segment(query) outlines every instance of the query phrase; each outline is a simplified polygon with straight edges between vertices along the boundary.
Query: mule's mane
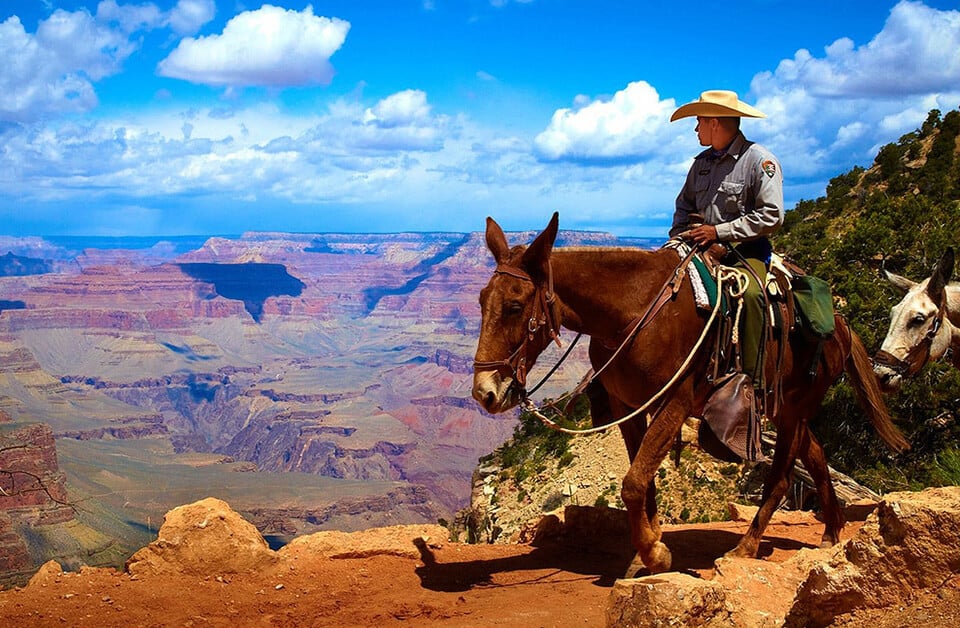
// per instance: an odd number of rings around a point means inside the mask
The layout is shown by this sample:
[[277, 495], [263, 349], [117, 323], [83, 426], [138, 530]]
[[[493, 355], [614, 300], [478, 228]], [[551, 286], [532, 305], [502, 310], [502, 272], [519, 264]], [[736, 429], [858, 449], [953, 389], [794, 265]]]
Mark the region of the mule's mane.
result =
[[[608, 265], [638, 262], [655, 254], [664, 249], [644, 249], [626, 246], [559, 246], [552, 249], [551, 256], [558, 258], [574, 256], [587, 263], [598, 263], [602, 265]], [[518, 263], [526, 249], [528, 245], [517, 245], [510, 248], [509, 263]]]
[[554, 252], [558, 253], [563, 252], [579, 253], [584, 252], [613, 253], [636, 253], [640, 252], [645, 253], [653, 253], [652, 249], [641, 249], [636, 247], [620, 246], [565, 246], [555, 248]]

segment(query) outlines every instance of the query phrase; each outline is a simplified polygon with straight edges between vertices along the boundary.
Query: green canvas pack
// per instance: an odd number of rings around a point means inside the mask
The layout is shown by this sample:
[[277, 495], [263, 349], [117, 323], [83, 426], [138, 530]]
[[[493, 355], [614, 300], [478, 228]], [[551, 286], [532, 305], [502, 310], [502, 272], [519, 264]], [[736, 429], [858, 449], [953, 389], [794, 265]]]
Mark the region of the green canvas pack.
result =
[[824, 339], [829, 337], [835, 332], [835, 325], [831, 287], [826, 281], [810, 275], [801, 275], [793, 277], [792, 283], [792, 289], [802, 330], [817, 339]]

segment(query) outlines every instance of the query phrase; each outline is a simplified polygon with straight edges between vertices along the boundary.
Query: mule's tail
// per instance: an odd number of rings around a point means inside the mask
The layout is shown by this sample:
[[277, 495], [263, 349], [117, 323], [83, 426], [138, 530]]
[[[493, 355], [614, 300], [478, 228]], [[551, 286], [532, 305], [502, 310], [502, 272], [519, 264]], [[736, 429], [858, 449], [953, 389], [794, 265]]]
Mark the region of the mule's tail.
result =
[[850, 353], [845, 364], [845, 370], [852, 385], [860, 406], [866, 413], [871, 423], [879, 435], [891, 449], [900, 452], [910, 449], [910, 444], [891, 418], [875, 375], [870, 357], [860, 338], [849, 325], [843, 324], [850, 339]]

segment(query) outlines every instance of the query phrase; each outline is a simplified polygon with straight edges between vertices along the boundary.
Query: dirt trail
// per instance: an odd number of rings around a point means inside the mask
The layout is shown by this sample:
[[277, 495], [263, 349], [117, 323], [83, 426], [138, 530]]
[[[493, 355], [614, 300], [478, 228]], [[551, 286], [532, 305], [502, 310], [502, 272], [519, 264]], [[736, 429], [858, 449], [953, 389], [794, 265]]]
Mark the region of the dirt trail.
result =
[[[0, 625], [129, 627], [134, 626], [496, 626], [526, 628], [541, 626], [603, 626], [607, 598], [614, 581], [623, 573], [633, 554], [626, 548], [618, 553], [568, 545], [469, 545], [444, 542], [437, 548], [421, 548], [420, 559], [395, 556], [332, 559], [303, 553], [260, 572], [222, 576], [162, 576], [136, 577], [112, 570], [84, 568], [78, 573], [52, 574], [28, 587], [0, 592]], [[730, 522], [667, 527], [664, 540], [673, 548], [676, 569], [710, 577], [714, 559], [736, 544], [747, 524]], [[809, 516], [802, 521], [774, 521], [760, 551], [765, 560], [782, 561], [801, 548], [817, 545], [822, 526]], [[857, 526], [849, 525], [845, 534], [852, 535]]]

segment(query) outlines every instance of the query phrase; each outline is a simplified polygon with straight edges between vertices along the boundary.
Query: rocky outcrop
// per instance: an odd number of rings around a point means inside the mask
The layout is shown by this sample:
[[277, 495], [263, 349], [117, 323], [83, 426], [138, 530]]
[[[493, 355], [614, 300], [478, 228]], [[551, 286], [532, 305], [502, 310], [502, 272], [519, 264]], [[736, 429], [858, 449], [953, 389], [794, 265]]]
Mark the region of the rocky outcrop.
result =
[[426, 524], [422, 525], [398, 525], [353, 532], [331, 531], [320, 532], [296, 538], [278, 551], [282, 559], [294, 559], [303, 555], [328, 557], [333, 559], [364, 558], [381, 555], [399, 556], [413, 559], [420, 558], [421, 552], [419, 548], [421, 544], [432, 545], [445, 542], [449, 534], [447, 529], [439, 525]]
[[[357, 431], [356, 427], [320, 424], [324, 415], [319, 412], [319, 416], [291, 414], [261, 418], [251, 421], [220, 451], [238, 459], [254, 462], [263, 471], [280, 472], [295, 471], [342, 479], [377, 480], [400, 480], [404, 477], [400, 462], [401, 457], [417, 446], [414, 442], [393, 443], [385, 440], [352, 442], [351, 438]], [[270, 447], [262, 446], [264, 442], [270, 442]]]
[[127, 561], [126, 568], [133, 575], [175, 572], [197, 575], [227, 574], [261, 569], [276, 562], [277, 557], [254, 526], [232, 510], [226, 502], [215, 498], [206, 499], [173, 509], [166, 514], [156, 541], [137, 552]]
[[0, 511], [0, 582], [5, 574], [19, 573], [29, 569], [32, 563], [26, 544], [18, 532], [11, 517], [6, 512]]
[[[70, 527], [76, 527], [75, 511], [68, 501], [64, 475], [59, 468], [53, 433], [48, 424], [17, 424], [2, 420], [8, 416], [0, 411], [0, 584], [21, 582], [49, 555], [62, 553], [68, 561], [72, 552], [63, 548], [72, 542]], [[76, 554], [92, 550], [88, 557], [98, 552], [91, 546], [79, 548]], [[54, 543], [46, 542], [52, 537], [57, 537]]]
[[708, 581], [678, 572], [618, 581], [611, 593], [607, 614], [607, 626], [622, 628], [634, 626], [677, 625], [721, 627], [828, 626], [837, 616], [857, 610], [896, 607], [907, 603], [924, 591], [938, 586], [960, 573], [960, 487], [946, 487], [914, 493], [893, 493], [886, 496], [854, 537], [830, 549], [804, 549], [783, 563], [748, 559], [724, 558], [717, 560], [715, 577]]
[[70, 438], [78, 440], [93, 440], [110, 439], [127, 440], [163, 436], [169, 433], [161, 415], [139, 417], [130, 417], [111, 419], [112, 425], [85, 430], [70, 430], [56, 433], [56, 438]]
[[305, 529], [334, 528], [343, 531], [355, 531], [370, 527], [388, 525], [392, 522], [414, 520], [435, 521], [443, 516], [443, 510], [436, 504], [428, 490], [419, 486], [400, 486], [383, 494], [351, 499], [343, 499], [314, 508], [251, 508], [244, 512], [265, 534], [284, 536], [296, 534]]
[[442, 349], [437, 349], [433, 359], [434, 363], [448, 370], [453, 373], [462, 374], [473, 374], [473, 356], [468, 356], [456, 355], [448, 350]]
[[5, 255], [0, 256], [0, 276], [21, 276], [41, 274], [52, 272], [53, 268], [52, 264], [46, 260], [16, 255], [8, 251]]
[[813, 565], [802, 580], [787, 618], [789, 625], [826, 625], [837, 615], [855, 608], [878, 608], [907, 603], [921, 590], [938, 586], [960, 572], [960, 486], [924, 490], [919, 493], [891, 493], [883, 499], [855, 538], [830, 551], [828, 561]]
[[49, 426], [39, 423], [29, 424], [7, 424], [0, 426], [0, 511], [16, 512], [16, 518], [37, 523], [52, 523], [65, 521], [73, 518], [73, 511], [67, 504], [65, 478], [58, 465], [53, 433]]
[[338, 558], [365, 558], [378, 555], [389, 555], [415, 558], [419, 556], [417, 541], [421, 543], [446, 541], [447, 529], [437, 525], [402, 525], [357, 532], [327, 531], [298, 537], [277, 552], [272, 550], [255, 527], [230, 508], [229, 504], [216, 498], [208, 498], [168, 511], [156, 540], [134, 554], [126, 563], [126, 571], [135, 576], [163, 573], [177, 573], [204, 577], [262, 570], [284, 560], [296, 560], [302, 556]]

